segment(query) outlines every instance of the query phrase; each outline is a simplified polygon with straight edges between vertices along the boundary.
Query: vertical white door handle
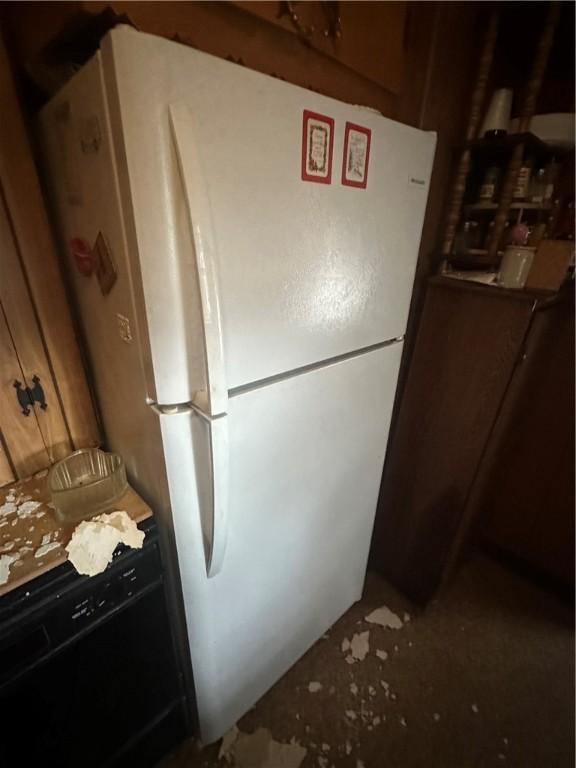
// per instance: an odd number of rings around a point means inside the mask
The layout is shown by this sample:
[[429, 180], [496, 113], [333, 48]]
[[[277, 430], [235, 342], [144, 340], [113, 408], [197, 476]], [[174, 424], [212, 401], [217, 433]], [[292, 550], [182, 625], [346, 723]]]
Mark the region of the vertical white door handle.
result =
[[[202, 566], [202, 555], [208, 579], [215, 576], [223, 569], [228, 536], [229, 458], [228, 425], [226, 416], [211, 419], [194, 406], [171, 409], [164, 407], [152, 406], [160, 419], [172, 517], [177, 534], [176, 541], [181, 570], [188, 572]], [[192, 552], [194, 559], [194, 564], [188, 562]]]
[[170, 105], [170, 116], [173, 134], [187, 206], [189, 222], [194, 243], [195, 257], [201, 304], [204, 338], [207, 390], [204, 396], [197, 396], [194, 401], [197, 406], [211, 415], [225, 414], [227, 407], [227, 392], [217, 277], [216, 254], [216, 243], [212, 225], [210, 206], [199, 155], [199, 149], [194, 136], [194, 122], [192, 113], [185, 104]]
[[209, 419], [211, 480], [212, 528], [211, 535], [205, 542], [206, 566], [208, 578], [212, 577], [219, 573], [222, 569], [227, 542], [228, 530], [228, 493], [229, 453], [227, 416]]
[[187, 207], [189, 222], [194, 244], [195, 257], [201, 304], [204, 341], [207, 390], [204, 396], [196, 396], [192, 405], [197, 414], [206, 421], [209, 433], [210, 471], [210, 500], [211, 508], [207, 520], [203, 515], [205, 559], [208, 578], [215, 576], [222, 568], [227, 542], [228, 514], [228, 433], [226, 413], [228, 396], [226, 382], [216, 266], [216, 247], [211, 218], [210, 205], [206, 190], [197, 144], [195, 140], [193, 115], [185, 104], [170, 105], [170, 117]]

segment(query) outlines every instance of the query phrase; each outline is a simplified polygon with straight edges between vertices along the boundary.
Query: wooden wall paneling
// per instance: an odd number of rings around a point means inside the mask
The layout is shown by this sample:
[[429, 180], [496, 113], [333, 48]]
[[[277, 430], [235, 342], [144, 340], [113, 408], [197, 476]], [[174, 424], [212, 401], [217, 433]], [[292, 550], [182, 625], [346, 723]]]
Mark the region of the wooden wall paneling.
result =
[[0, 301], [3, 306], [5, 318], [18, 358], [23, 376], [23, 386], [33, 387], [33, 377], [39, 377], [48, 407], [44, 410], [35, 405], [36, 417], [51, 463], [68, 454], [71, 449], [70, 439], [38, 325], [15, 244], [3, 197], [0, 192], [0, 268], [2, 275], [0, 286]]
[[333, 4], [340, 18], [341, 32], [339, 38], [329, 34], [329, 3], [317, 2], [293, 3], [294, 10], [298, 17], [298, 22], [306, 31], [301, 33], [286, 11], [286, 3], [275, 2], [239, 1], [232, 4], [302, 38], [305, 44], [338, 61], [342, 64], [393, 93], [398, 94], [402, 91], [404, 80], [404, 63], [405, 55], [404, 36], [408, 2], [366, 2], [358, 0]]
[[222, 58], [233, 60], [253, 69], [350, 103], [370, 106], [389, 116], [394, 116], [397, 108], [396, 95], [338, 61], [302, 43], [298, 37], [275, 25], [230, 3], [218, 2], [167, 2], [88, 2], [81, 4], [85, 12], [94, 14], [110, 8], [119, 15], [126, 15], [140, 30], [169, 38], [176, 38], [198, 49]]
[[[42, 89], [53, 92], [62, 81], [66, 68], [43, 53], [46, 46], [65, 29], [76, 28], [81, 34], [85, 21], [108, 9], [120, 16], [124, 15], [143, 31], [181, 40], [211, 54], [237, 61], [257, 70], [348, 102], [372, 107], [391, 117], [396, 116], [399, 92], [413, 88], [404, 74], [407, 53], [405, 35], [408, 3], [353, 2], [340, 4], [340, 12], [347, 33], [337, 42], [323, 37], [315, 48], [299, 37], [289, 21], [276, 18], [277, 2], [244, 3], [222, 2], [153, 2], [13, 2], [0, 7], [10, 39], [10, 49], [14, 59]], [[305, 16], [313, 8], [323, 19], [327, 16], [318, 3], [299, 3], [298, 7]]]
[[13, 466], [19, 477], [25, 477], [49, 465], [49, 456], [33, 408], [27, 417], [20, 411], [14, 387], [14, 380], [23, 381], [24, 377], [1, 304], [0, 305], [0, 429]]
[[402, 122], [421, 128], [424, 122], [428, 91], [430, 87], [436, 44], [440, 29], [440, 2], [423, 2], [419, 0], [414, 0], [408, 4], [405, 23], [404, 38], [405, 57], [404, 66], [404, 86], [400, 97], [397, 117]]
[[65, 26], [82, 13], [82, 3], [71, 0], [66, 0], [46, 2], [41, 0], [23, 1], [16, 0], [9, 3], [3, 3], [0, 9], [4, 29], [5, 43], [10, 51], [14, 50], [18, 52], [19, 63], [32, 63], [49, 42], [57, 36]]
[[[41, 190], [5, 49], [0, 40], [0, 100], [3, 112], [0, 124], [0, 182], [22, 265], [30, 291], [58, 389], [69, 433], [74, 447], [94, 445], [99, 439], [95, 414], [77, 341]], [[59, 428], [50, 416], [45, 422], [53, 438], [62, 445]], [[52, 413], [56, 412], [57, 399], [54, 395]]]
[[534, 300], [521, 294], [515, 297], [500, 290], [467, 284], [447, 278], [432, 278], [429, 282], [422, 319], [398, 414], [395, 436], [388, 450], [373, 538], [372, 559], [383, 575], [416, 600], [424, 602], [433, 594], [441, 581], [482, 454], [519, 355], [531, 318]]

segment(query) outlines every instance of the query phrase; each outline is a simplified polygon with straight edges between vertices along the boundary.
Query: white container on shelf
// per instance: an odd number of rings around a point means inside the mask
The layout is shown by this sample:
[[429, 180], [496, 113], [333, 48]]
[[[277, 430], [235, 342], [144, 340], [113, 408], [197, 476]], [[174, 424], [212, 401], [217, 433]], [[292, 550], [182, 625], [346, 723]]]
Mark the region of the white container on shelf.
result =
[[480, 136], [484, 136], [487, 132], [494, 131], [500, 131], [507, 132], [510, 120], [513, 93], [512, 89], [506, 88], [501, 88], [494, 92], [481, 129]]
[[534, 257], [536, 249], [534, 247], [518, 246], [511, 245], [506, 248], [501, 263], [498, 281], [502, 287], [513, 289], [522, 289], [526, 282]]

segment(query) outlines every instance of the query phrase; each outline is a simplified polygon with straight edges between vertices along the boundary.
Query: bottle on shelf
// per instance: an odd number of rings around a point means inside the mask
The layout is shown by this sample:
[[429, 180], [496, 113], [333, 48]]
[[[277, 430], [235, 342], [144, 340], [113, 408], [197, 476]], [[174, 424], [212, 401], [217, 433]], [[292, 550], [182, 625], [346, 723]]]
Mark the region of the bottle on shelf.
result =
[[497, 166], [490, 166], [486, 171], [481, 185], [479, 191], [478, 202], [493, 202], [496, 198], [501, 175], [501, 169]]
[[547, 220], [547, 237], [553, 239], [557, 239], [558, 235], [557, 228], [558, 230], [558, 224], [562, 210], [561, 199], [554, 196], [550, 204], [550, 211]]
[[[485, 224], [481, 234], [482, 248], [488, 250], [492, 237], [495, 225], [494, 219], [492, 219]], [[506, 247], [510, 239], [511, 223], [507, 220], [505, 223], [497, 248], [498, 252], [502, 251], [502, 249]]]
[[556, 227], [557, 231], [556, 237], [559, 239], [574, 240], [575, 238], [575, 201], [571, 200], [564, 205], [561, 209]]
[[545, 168], [545, 181], [544, 202], [551, 205], [560, 170], [560, 165], [554, 156]]
[[530, 230], [528, 239], [527, 244], [528, 246], [537, 248], [541, 241], [546, 238], [547, 230], [547, 224], [544, 220], [534, 225]]
[[528, 197], [531, 203], [544, 204], [547, 183], [546, 178], [546, 169], [542, 167], [536, 170], [536, 171], [532, 176], [529, 187], [529, 193]]
[[531, 156], [528, 156], [524, 158], [518, 173], [516, 184], [513, 191], [513, 200], [517, 202], [526, 200], [528, 196], [529, 188], [533, 165], [533, 160]]

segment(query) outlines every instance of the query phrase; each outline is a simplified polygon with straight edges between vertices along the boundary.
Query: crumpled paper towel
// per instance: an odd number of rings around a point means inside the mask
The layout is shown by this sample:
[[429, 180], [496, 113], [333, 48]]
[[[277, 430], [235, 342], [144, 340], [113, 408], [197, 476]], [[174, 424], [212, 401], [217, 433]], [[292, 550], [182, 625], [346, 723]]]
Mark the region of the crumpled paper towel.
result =
[[83, 575], [93, 576], [104, 571], [112, 559], [112, 555], [117, 545], [121, 542], [133, 548], [142, 548], [145, 534], [137, 528], [136, 524], [124, 510], [103, 514], [78, 524], [66, 548], [69, 560], [79, 573]]

